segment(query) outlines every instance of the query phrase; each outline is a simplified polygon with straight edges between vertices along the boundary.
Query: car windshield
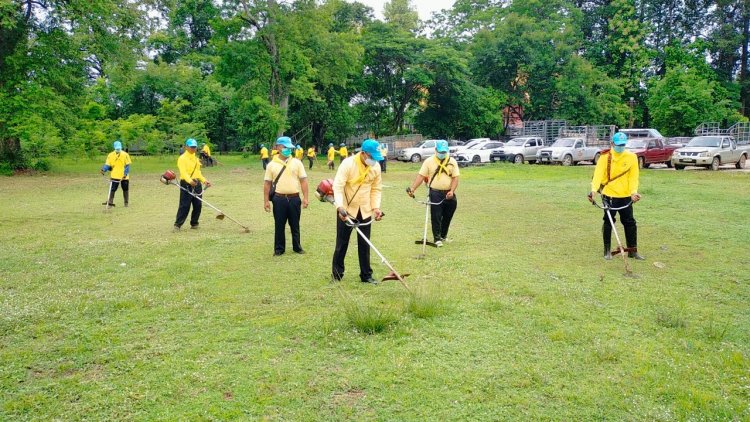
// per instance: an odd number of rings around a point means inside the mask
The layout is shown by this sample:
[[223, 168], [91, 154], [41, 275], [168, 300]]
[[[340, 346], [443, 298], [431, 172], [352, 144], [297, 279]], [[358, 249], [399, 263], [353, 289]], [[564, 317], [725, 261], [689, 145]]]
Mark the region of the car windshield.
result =
[[572, 147], [574, 144], [576, 140], [575, 139], [563, 138], [564, 139], [560, 139], [556, 140], [552, 146], [553, 147]]
[[721, 138], [717, 137], [696, 137], [691, 139], [687, 146], [690, 147], [719, 147]]
[[627, 141], [626, 148], [636, 149], [641, 148], [646, 148], [648, 141], [646, 140], [638, 140], [632, 139]]
[[509, 141], [508, 141], [506, 145], [507, 146], [522, 146], [525, 144], [526, 140], [522, 139], [513, 139]]
[[464, 145], [465, 149], [469, 149], [472, 148], [482, 142], [483, 141], [471, 141], [473, 142], [469, 142]]

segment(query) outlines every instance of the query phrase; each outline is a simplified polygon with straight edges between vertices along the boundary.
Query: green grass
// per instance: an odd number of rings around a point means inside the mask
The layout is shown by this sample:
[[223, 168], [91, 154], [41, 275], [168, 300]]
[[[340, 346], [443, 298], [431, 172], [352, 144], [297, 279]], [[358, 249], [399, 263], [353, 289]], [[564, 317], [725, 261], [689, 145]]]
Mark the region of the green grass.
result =
[[[98, 171], [102, 161], [53, 161], [51, 174], [0, 179], [0, 196], [3, 200], [0, 234], [0, 420], [94, 419], [98, 420], [209, 419], [328, 420], [748, 420], [750, 416], [750, 280], [748, 273], [750, 177], [746, 172], [642, 171], [643, 201], [636, 205], [640, 250], [649, 260], [630, 264], [638, 278], [624, 278], [622, 261], [601, 259], [600, 213], [585, 201], [593, 168], [497, 165], [462, 170], [458, 210], [445, 248], [427, 250], [427, 259], [419, 260], [424, 211], [403, 193], [419, 166], [390, 162], [384, 181], [383, 209], [388, 216], [373, 227], [373, 241], [399, 272], [411, 273], [407, 280], [416, 300], [396, 281], [373, 286], [359, 283], [354, 236], [343, 281], [332, 285], [329, 277], [336, 221], [331, 205], [312, 201], [302, 216], [302, 243], [308, 254], [273, 257], [273, 218], [262, 209], [262, 174], [257, 157], [219, 156], [224, 165], [204, 170], [214, 185], [205, 198], [252, 229], [247, 235], [229, 220], [220, 221], [205, 207], [199, 231], [171, 232], [179, 190], [158, 183], [159, 173], [175, 166], [175, 158], [134, 157], [130, 207], [102, 211], [107, 185]], [[310, 173], [311, 187], [332, 173], [317, 168]], [[376, 279], [389, 273], [373, 253]]]

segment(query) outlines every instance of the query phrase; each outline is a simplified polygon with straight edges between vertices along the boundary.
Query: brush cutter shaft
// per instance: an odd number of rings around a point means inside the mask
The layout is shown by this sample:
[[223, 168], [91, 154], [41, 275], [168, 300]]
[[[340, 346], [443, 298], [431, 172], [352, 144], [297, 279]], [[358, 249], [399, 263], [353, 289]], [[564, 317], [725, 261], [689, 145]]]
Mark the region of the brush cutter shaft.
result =
[[238, 221], [227, 215], [222, 211], [205, 200], [199, 196], [191, 192], [177, 183], [173, 181], [169, 182], [182, 190], [186, 192], [206, 205], [213, 209], [221, 215], [229, 219], [243, 228], [247, 233], [251, 230], [242, 224]]

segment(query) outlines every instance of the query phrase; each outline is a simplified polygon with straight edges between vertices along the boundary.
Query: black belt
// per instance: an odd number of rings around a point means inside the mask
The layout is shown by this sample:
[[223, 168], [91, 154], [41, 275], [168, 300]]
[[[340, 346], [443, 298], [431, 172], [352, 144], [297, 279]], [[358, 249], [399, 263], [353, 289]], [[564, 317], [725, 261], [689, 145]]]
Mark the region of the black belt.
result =
[[440, 192], [442, 193], [446, 193], [450, 191], [448, 190], [442, 190], [431, 188], [429, 189], [432, 191]]
[[276, 193], [275, 196], [280, 197], [288, 198], [299, 197], [299, 193], [288, 194]]

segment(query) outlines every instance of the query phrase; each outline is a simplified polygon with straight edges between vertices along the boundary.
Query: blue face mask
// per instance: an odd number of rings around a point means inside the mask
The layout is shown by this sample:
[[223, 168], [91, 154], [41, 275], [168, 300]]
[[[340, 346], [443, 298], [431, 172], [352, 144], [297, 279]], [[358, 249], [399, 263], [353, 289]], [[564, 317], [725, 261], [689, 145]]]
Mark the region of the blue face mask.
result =
[[443, 160], [446, 158], [448, 153], [444, 152], [437, 152], [436, 155], [438, 159]]
[[625, 145], [616, 145], [612, 147], [614, 148], [613, 149], [616, 153], [620, 153], [624, 152], [624, 151], [626, 147]]
[[287, 157], [291, 156], [293, 149], [291, 148], [283, 148], [281, 151], [281, 155], [285, 157]]

